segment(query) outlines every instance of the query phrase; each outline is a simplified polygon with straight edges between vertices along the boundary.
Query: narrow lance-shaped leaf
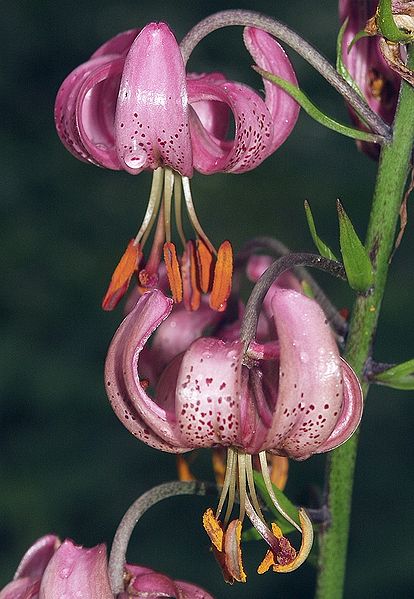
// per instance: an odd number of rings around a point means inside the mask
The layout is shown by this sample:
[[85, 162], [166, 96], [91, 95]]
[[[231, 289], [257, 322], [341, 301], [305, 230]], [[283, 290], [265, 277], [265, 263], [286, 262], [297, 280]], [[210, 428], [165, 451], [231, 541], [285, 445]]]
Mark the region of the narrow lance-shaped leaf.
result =
[[357, 93], [364, 98], [363, 94], [360, 89], [358, 85], [351, 75], [345, 64], [343, 60], [342, 51], [343, 40], [344, 34], [348, 25], [349, 19], [350, 18], [346, 18], [339, 31], [337, 39], [337, 49], [336, 68], [338, 72], [343, 78], [354, 90]]
[[403, 363], [393, 366], [382, 372], [374, 375], [373, 379], [376, 383], [396, 389], [403, 390], [414, 390], [414, 358]]
[[310, 206], [306, 199], [304, 203], [305, 212], [308, 224], [312, 238], [320, 254], [327, 259], [338, 260], [334, 254], [331, 250], [320, 238], [317, 233], [313, 217]]
[[313, 103], [298, 87], [283, 79], [256, 66], [251, 67], [264, 78], [270, 81], [288, 93], [314, 120], [328, 128], [351, 138], [376, 143], [380, 143], [382, 140], [381, 136], [349, 127], [338, 122], [325, 114], [320, 110]]
[[340, 245], [343, 261], [349, 284], [357, 293], [366, 293], [372, 287], [374, 280], [372, 265], [368, 254], [364, 246], [361, 242], [351, 222], [339, 200], [337, 200], [337, 207], [339, 222]]

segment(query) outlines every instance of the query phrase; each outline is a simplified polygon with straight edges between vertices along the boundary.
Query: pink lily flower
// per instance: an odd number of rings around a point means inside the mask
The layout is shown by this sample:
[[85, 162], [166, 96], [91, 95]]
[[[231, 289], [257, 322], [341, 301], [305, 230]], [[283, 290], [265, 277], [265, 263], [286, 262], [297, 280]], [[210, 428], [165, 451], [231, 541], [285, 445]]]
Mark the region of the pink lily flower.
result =
[[[230, 327], [232, 333], [228, 336], [216, 327], [218, 337], [198, 337], [201, 327], [195, 328], [194, 341], [186, 331], [184, 336], [189, 345], [181, 344], [161, 360], [162, 375], [159, 366], [154, 379], [146, 380], [141, 369], [141, 357], [147, 349], [145, 345], [152, 334], [157, 342], [157, 328], [168, 327], [169, 318], [177, 319], [171, 300], [157, 289], [143, 295], [115, 333], [107, 355], [105, 375], [108, 396], [115, 413], [132, 434], [152, 447], [174, 453], [183, 453], [199, 447], [227, 447], [228, 454], [225, 480], [216, 515], [206, 511], [204, 525], [214, 545], [227, 580], [245, 580], [239, 547], [241, 530], [236, 521], [228, 525], [237, 486], [240, 499], [240, 527], [245, 511], [272, 549], [258, 569], [264, 573], [271, 565], [275, 571], [290, 571], [302, 564], [312, 546], [312, 526], [304, 511], [300, 512], [301, 527], [283, 511], [274, 494], [267, 469], [266, 452], [303, 461], [314, 454], [328, 451], [345, 442], [357, 428], [362, 414], [362, 394], [358, 379], [348, 364], [340, 358], [335, 340], [322, 310], [315, 301], [292, 289], [272, 285], [264, 306], [263, 339], [251, 342], [246, 351], [243, 342], [234, 335], [237, 322]], [[301, 549], [297, 554], [277, 528], [272, 532], [265, 526], [253, 483], [252, 456], [259, 455], [263, 476], [270, 496], [285, 518], [303, 533]], [[170, 343], [179, 342], [184, 326], [174, 332], [175, 326], [169, 329]], [[217, 520], [227, 499], [228, 503], [223, 525]], [[263, 264], [249, 268], [254, 278]], [[155, 390], [154, 398], [147, 393], [149, 386]], [[187, 326], [193, 315], [187, 314]], [[277, 337], [272, 334], [276, 327]]]
[[[348, 48], [356, 34], [365, 28], [367, 22], [375, 13], [378, 4], [378, 0], [339, 0], [339, 10], [340, 22], [343, 23], [347, 17], [349, 21], [342, 42], [342, 54], [345, 65], [361, 91], [370, 107], [382, 117], [388, 124], [392, 123], [397, 103], [400, 80], [396, 73], [389, 68], [380, 50], [378, 37], [365, 37], [357, 41], [348, 53]], [[378, 158], [378, 147], [374, 144], [363, 142], [357, 142], [363, 151], [372, 157]], [[360, 118], [351, 110], [352, 119], [357, 125], [361, 126]]]
[[198, 586], [182, 581], [176, 581], [149, 568], [135, 565], [125, 564], [125, 591], [116, 596], [112, 593], [109, 582], [106, 549], [104, 543], [88, 549], [76, 545], [70, 540], [66, 540], [62, 543], [55, 535], [46, 535], [35, 542], [23, 557], [12, 581], [0, 591], [0, 599], [56, 599], [61, 596], [67, 599], [76, 599], [83, 597], [90, 599], [127, 599], [135, 596], [170, 597], [176, 599], [213, 599], [211, 595]]
[[[154, 171], [152, 188], [146, 214], [136, 236], [130, 243], [113, 276], [103, 303], [104, 309], [112, 309], [125, 292], [135, 272], [143, 289], [153, 288], [158, 282], [158, 269], [163, 251], [174, 301], [181, 302], [185, 286], [198, 293], [212, 291], [211, 304], [214, 309], [221, 310], [229, 294], [231, 275], [228, 242], [217, 253], [200, 225], [194, 208], [189, 181], [195, 169], [206, 174], [221, 172], [241, 173], [255, 168], [284, 142], [293, 128], [300, 108], [285, 92], [265, 81], [265, 98], [244, 84], [229, 81], [222, 73], [200, 74], [186, 74], [180, 49], [169, 27], [163, 23], [150, 23], [141, 30], [134, 29], [120, 34], [100, 47], [87, 62], [78, 67], [65, 79], [56, 97], [55, 120], [58, 133], [66, 148], [79, 159], [107, 168], [137, 174], [150, 169]], [[293, 69], [283, 49], [271, 36], [261, 30], [246, 28], [244, 37], [247, 48], [259, 66], [276, 73], [294, 84], [296, 79]], [[184, 248], [183, 261], [193, 262], [190, 268], [180, 267], [171, 238], [170, 211], [174, 196], [177, 230]], [[181, 219], [182, 191], [189, 220], [198, 240], [193, 249], [188, 246]], [[152, 250], [143, 266], [142, 251], [153, 226], [157, 222]], [[234, 119], [235, 131], [233, 140], [227, 137], [230, 113]], [[225, 271], [225, 284], [219, 285]]]

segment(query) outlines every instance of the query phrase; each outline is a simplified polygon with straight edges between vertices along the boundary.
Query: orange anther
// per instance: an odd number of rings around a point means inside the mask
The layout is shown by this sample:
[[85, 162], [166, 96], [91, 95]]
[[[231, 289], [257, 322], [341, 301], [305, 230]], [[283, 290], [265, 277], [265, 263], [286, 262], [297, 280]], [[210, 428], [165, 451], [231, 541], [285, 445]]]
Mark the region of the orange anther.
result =
[[133, 238], [129, 243], [126, 250], [120, 260], [112, 276], [111, 281], [102, 303], [102, 308], [107, 311], [114, 309], [127, 290], [132, 276], [137, 269], [142, 255], [139, 244], [135, 245]]
[[182, 301], [183, 297], [183, 289], [180, 268], [177, 257], [175, 245], [171, 242], [166, 242], [164, 245], [164, 259], [170, 287], [174, 302], [178, 303]]
[[212, 284], [213, 276], [213, 257], [212, 253], [202, 239], [197, 239], [197, 256], [199, 279], [200, 288], [203, 293], [207, 293], [210, 289]]
[[201, 297], [197, 275], [196, 250], [194, 241], [190, 240], [187, 243], [181, 262], [181, 269], [183, 285], [183, 292], [185, 308], [190, 311], [194, 311], [199, 308]]
[[210, 307], [215, 310], [222, 311], [226, 308], [226, 302], [230, 294], [231, 290], [233, 267], [233, 254], [231, 245], [229, 241], [224, 241], [221, 245], [218, 251], [217, 260], [214, 272], [214, 276], [213, 285], [210, 297]]
[[189, 464], [185, 458], [180, 455], [176, 455], [176, 462], [178, 478], [181, 481], [191, 481], [196, 480], [194, 476], [191, 471]]
[[218, 551], [222, 551], [223, 547], [224, 533], [221, 526], [219, 522], [216, 518], [211, 508], [208, 508], [203, 515], [203, 526], [207, 533], [212, 543]]

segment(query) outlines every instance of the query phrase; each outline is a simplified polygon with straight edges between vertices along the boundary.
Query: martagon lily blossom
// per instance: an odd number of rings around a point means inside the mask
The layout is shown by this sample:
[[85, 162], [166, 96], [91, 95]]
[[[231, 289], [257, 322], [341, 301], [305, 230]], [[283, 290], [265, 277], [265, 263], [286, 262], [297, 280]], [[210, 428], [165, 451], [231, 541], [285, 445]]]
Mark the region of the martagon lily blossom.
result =
[[[214, 337], [200, 337], [202, 320], [198, 319], [191, 337], [191, 324], [194, 314], [184, 312], [159, 290], [155, 289], [143, 295], [116, 332], [108, 352], [105, 370], [105, 379], [108, 396], [116, 415], [136, 437], [155, 448], [174, 453], [183, 453], [199, 447], [227, 448], [227, 466], [222, 492], [216, 512], [208, 510], [204, 516], [204, 523], [227, 581], [246, 581], [240, 550], [241, 527], [245, 512], [271, 548], [257, 571], [261, 573], [270, 568], [283, 572], [294, 570], [302, 564], [312, 545], [312, 526], [305, 510], [299, 510], [300, 525], [283, 511], [273, 491], [267, 465], [266, 452], [299, 460], [330, 450], [345, 442], [357, 428], [362, 414], [362, 394], [358, 379], [348, 364], [340, 358], [335, 339], [323, 311], [315, 301], [292, 289], [273, 284], [268, 293], [259, 325], [260, 337], [246, 345], [239, 337], [240, 322], [226, 323], [226, 313], [213, 323]], [[268, 493], [280, 513], [302, 533], [302, 545], [298, 554], [275, 524], [269, 530], [261, 510], [253, 482], [252, 457], [258, 454]], [[153, 334], [157, 354], [165, 338], [169, 337], [169, 346], [151, 374], [148, 369], [147, 342]], [[239, 518], [230, 522], [237, 490], [240, 503]], [[169, 328], [168, 334], [157, 340], [158, 329]], [[182, 323], [179, 330], [169, 324], [177, 323], [177, 309]], [[211, 321], [206, 313], [204, 322], [211, 329]], [[219, 520], [227, 500], [223, 522]], [[184, 329], [185, 342], [178, 342]], [[153, 388], [154, 398], [147, 392]], [[177, 348], [171, 339], [177, 339]]]
[[[126, 291], [135, 272], [142, 292], [157, 286], [159, 264], [163, 253], [174, 302], [185, 301], [187, 309], [196, 310], [200, 304], [200, 294], [210, 292], [210, 306], [216, 310], [223, 310], [231, 289], [232, 255], [230, 243], [226, 241], [216, 250], [202, 228], [196, 214], [189, 183], [194, 169], [205, 174], [220, 172], [243, 173], [256, 167], [285, 141], [295, 124], [300, 108], [284, 91], [264, 81], [265, 99], [245, 84], [230, 81], [221, 73], [200, 74], [186, 73], [181, 51], [173, 34], [165, 23], [150, 23], [141, 30], [135, 29], [121, 33], [104, 44], [86, 62], [75, 69], [62, 84], [56, 97], [55, 120], [58, 133], [66, 148], [78, 159], [106, 168], [138, 174], [145, 170], [153, 170], [153, 180], [147, 210], [136, 237], [131, 240], [113, 276], [103, 303], [103, 309], [113, 309]], [[245, 28], [244, 43], [258, 65], [296, 84], [296, 78], [288, 57], [275, 39], [259, 29]], [[183, 196], [189, 220], [195, 233], [196, 240], [187, 239], [184, 229], [181, 206]], [[181, 265], [172, 238], [172, 208], [173, 204], [176, 227], [183, 247]], [[154, 227], [152, 250], [143, 260], [143, 250]], [[231, 114], [234, 120], [234, 139], [227, 138]]]
[[168, 577], [149, 568], [136, 565], [124, 564], [124, 592], [114, 594], [111, 589], [108, 571], [108, 564], [105, 544], [101, 544], [89, 549], [77, 545], [68, 539], [61, 543], [57, 535], [46, 535], [36, 541], [24, 555], [17, 569], [13, 580], [0, 591], [0, 599], [78, 599], [82, 597], [86, 599], [127, 599], [135, 597], [169, 597], [173, 599], [214, 599], [211, 595], [199, 587], [184, 581], [175, 581]]

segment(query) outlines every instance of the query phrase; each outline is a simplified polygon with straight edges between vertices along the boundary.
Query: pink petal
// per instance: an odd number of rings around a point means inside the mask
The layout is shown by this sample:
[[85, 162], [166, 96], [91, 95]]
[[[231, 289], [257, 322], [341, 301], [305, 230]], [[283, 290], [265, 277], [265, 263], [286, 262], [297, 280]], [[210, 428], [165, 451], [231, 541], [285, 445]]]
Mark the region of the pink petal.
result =
[[[200, 120], [202, 125], [207, 131], [210, 134], [218, 139], [225, 140], [229, 129], [230, 113], [228, 106], [224, 103], [212, 100], [200, 100], [191, 104], [191, 108], [194, 110]], [[187, 73], [187, 81], [201, 81], [214, 84], [226, 81], [226, 77], [221, 73], [217, 72], [203, 74]]]
[[201, 336], [204, 330], [208, 327], [215, 326], [222, 319], [222, 314], [210, 308], [207, 302], [202, 302], [198, 310], [189, 312], [182, 303], [175, 306], [171, 314], [158, 328], [153, 336], [153, 341], [147, 357], [156, 365], [156, 372], [160, 373], [173, 358], [187, 349], [195, 339]]
[[206, 591], [195, 585], [184, 581], [177, 580], [175, 583], [178, 590], [180, 594], [178, 596], [182, 599], [214, 599], [212, 595], [211, 595]]
[[341, 362], [335, 340], [322, 310], [316, 302], [292, 290], [279, 289], [273, 296], [272, 305], [280, 346], [279, 391], [276, 405], [273, 415], [273, 424], [266, 441], [272, 451], [301, 460], [311, 456], [328, 439], [336, 425], [343, 402], [343, 382]]
[[91, 58], [94, 58], [106, 55], [116, 54], [125, 57], [129, 50], [134, 40], [139, 33], [141, 29], [132, 29], [122, 32], [113, 37], [100, 46], [92, 55]]
[[25, 553], [18, 567], [14, 576], [14, 579], [26, 577], [27, 576], [33, 578], [41, 577], [50, 559], [58, 548], [60, 544], [59, 538], [55, 535], [50, 534], [39, 538]]
[[65, 147], [78, 159], [116, 170], [122, 168], [114, 151], [113, 124], [116, 96], [119, 85], [119, 79], [123, 63], [123, 59], [113, 55], [107, 55], [92, 59], [81, 65], [66, 78], [60, 87], [55, 101], [55, 123], [58, 134]]
[[78, 599], [82, 597], [89, 599], [114, 599], [110, 588], [107, 569], [106, 547], [102, 544], [90, 549], [86, 549], [75, 545], [71, 540], [65, 540], [50, 561], [43, 576], [40, 588], [39, 599], [56, 599], [61, 597], [67, 599]]
[[[276, 40], [269, 34], [259, 29], [248, 27], [244, 29], [244, 40], [247, 48], [258, 66], [272, 73], [297, 86], [297, 81], [295, 73], [289, 59], [284, 50]], [[266, 105], [270, 112], [273, 123], [272, 134], [268, 147], [268, 154], [273, 153], [289, 136], [298, 118], [300, 107], [287, 93], [267, 80], [263, 80], [266, 95], [265, 100]]]
[[182, 438], [187, 447], [209, 447], [216, 444], [223, 446], [240, 445], [241, 429], [241, 357], [243, 353], [243, 345], [242, 341], [226, 342], [211, 338], [201, 338], [194, 342], [184, 354], [178, 378], [176, 392], [176, 417]]
[[161, 322], [167, 318], [172, 309], [172, 300], [164, 296], [160, 291], [155, 289], [144, 294], [137, 303], [135, 307], [123, 321], [115, 334], [108, 351], [105, 367], [105, 378], [108, 397], [116, 414], [127, 429], [148, 445], [164, 451], [177, 452], [188, 450], [179, 446], [175, 422], [175, 415], [165, 410], [146, 394], [140, 381], [138, 370], [140, 353], [151, 335]]
[[184, 176], [192, 176], [192, 157], [191, 142], [188, 129], [188, 105], [184, 64], [179, 47], [172, 33], [165, 23], [150, 23], [141, 31], [132, 44], [126, 58], [119, 91], [115, 122], [115, 133], [119, 160], [126, 170], [132, 174], [137, 174], [146, 168], [154, 169], [160, 166], [170, 166]]
[[37, 599], [39, 590], [40, 582], [39, 580], [33, 581], [33, 578], [25, 577], [14, 580], [5, 586], [0, 592], [0, 599]]
[[239, 173], [253, 169], [261, 163], [269, 154], [270, 143], [272, 135], [272, 127], [271, 116], [264, 102], [256, 92], [244, 85], [232, 82], [211, 82], [200, 80], [188, 80], [188, 89], [190, 104], [202, 101], [217, 101], [227, 104], [233, 113], [235, 124], [235, 140], [231, 141], [224, 141], [215, 137], [206, 130], [194, 110], [190, 112], [190, 123], [193, 146], [193, 158], [195, 168], [206, 175], [221, 171]]
[[317, 449], [316, 453], [321, 453], [335, 448], [347, 441], [356, 430], [360, 422], [363, 411], [363, 393], [358, 378], [352, 369], [346, 361], [342, 359], [342, 371], [344, 382], [344, 392], [343, 403], [338, 420], [333, 431], [327, 440]]

